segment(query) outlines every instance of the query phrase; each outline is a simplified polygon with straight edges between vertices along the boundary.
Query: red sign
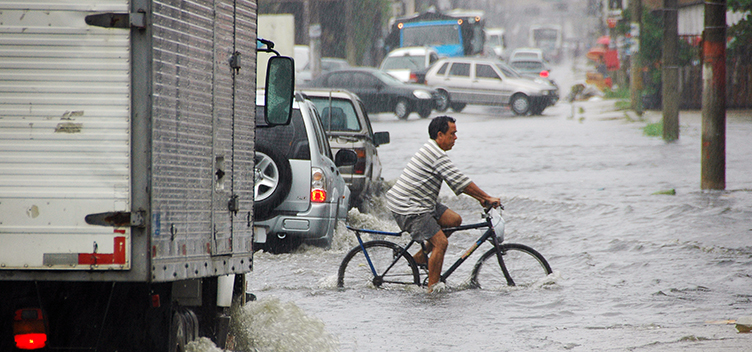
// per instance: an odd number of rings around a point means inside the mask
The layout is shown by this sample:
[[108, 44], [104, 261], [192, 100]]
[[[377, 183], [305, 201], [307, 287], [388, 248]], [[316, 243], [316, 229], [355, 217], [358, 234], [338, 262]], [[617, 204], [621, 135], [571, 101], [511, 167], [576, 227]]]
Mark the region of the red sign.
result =
[[604, 57], [607, 70], [611, 71], [615, 71], [619, 69], [620, 68], [620, 64], [618, 56], [618, 52], [615, 50], [609, 50], [605, 53]]

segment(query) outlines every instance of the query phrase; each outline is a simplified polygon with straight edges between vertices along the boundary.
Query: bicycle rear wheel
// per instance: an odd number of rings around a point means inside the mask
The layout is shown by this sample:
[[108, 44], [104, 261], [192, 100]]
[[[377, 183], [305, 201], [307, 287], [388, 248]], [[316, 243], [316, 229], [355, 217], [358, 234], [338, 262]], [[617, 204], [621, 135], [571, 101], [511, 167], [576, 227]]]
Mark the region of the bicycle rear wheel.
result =
[[510, 243], [501, 245], [502, 256], [504, 265], [512, 281], [507, 279], [498, 262], [495, 249], [492, 248], [482, 255], [476, 264], [471, 275], [471, 283], [472, 287], [494, 290], [510, 286], [515, 286], [528, 287], [540, 282], [547, 276], [552, 273], [550, 266], [544, 257], [535, 250], [527, 246], [519, 244]]
[[402, 287], [406, 285], [419, 285], [420, 281], [418, 269], [413, 258], [409, 254], [401, 255], [403, 248], [393, 242], [377, 240], [364, 243], [365, 248], [376, 272], [375, 276], [361, 247], [357, 245], [346, 255], [341, 264], [338, 272], [337, 287], [344, 288], [367, 287], [369, 286], [385, 288]]

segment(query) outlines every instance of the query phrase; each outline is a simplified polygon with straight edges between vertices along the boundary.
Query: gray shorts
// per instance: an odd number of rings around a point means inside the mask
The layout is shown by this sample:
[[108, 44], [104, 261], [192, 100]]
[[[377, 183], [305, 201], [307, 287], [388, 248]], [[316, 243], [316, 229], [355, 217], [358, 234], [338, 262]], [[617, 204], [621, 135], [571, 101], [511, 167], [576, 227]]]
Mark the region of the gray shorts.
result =
[[413, 239], [423, 241], [429, 239], [442, 229], [437, 220], [450, 208], [440, 203], [437, 203], [433, 211], [425, 213], [408, 215], [398, 214], [393, 212], [392, 214], [401, 230], [406, 231], [411, 234]]

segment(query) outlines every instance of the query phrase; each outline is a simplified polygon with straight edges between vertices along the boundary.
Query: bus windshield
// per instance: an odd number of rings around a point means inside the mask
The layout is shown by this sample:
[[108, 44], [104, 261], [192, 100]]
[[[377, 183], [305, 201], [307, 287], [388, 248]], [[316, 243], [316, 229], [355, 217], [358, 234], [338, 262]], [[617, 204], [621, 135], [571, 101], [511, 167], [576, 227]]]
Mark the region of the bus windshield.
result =
[[457, 23], [449, 25], [433, 25], [405, 26], [402, 30], [402, 47], [415, 46], [428, 46], [451, 45], [457, 45], [461, 44], [460, 39], [460, 29]]

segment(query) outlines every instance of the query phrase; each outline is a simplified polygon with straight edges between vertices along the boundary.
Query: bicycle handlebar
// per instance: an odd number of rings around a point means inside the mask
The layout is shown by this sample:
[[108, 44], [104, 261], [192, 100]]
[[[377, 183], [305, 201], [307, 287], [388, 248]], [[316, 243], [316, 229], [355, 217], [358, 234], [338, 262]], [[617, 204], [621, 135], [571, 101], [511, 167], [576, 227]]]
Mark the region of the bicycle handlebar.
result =
[[[491, 210], [490, 209], [494, 208], [494, 204], [487, 201], [484, 201], [482, 205], [484, 209], [484, 212], [487, 213]], [[501, 209], [499, 210], [504, 210], [504, 206], [499, 201], [498, 206]]]

